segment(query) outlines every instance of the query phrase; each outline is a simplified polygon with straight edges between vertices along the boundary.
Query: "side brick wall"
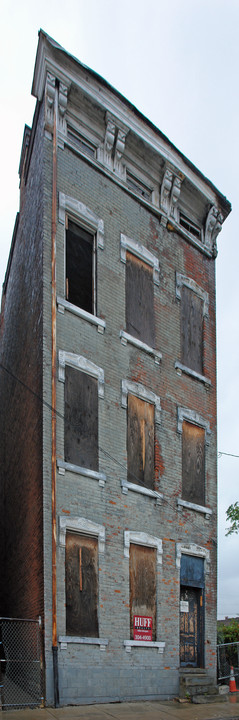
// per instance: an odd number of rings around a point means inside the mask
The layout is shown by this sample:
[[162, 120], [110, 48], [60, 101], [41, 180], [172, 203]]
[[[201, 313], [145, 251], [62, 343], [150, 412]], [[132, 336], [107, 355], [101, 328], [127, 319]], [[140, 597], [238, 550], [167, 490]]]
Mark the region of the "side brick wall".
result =
[[0, 384], [1, 426], [2, 514], [4, 518], [4, 551], [5, 561], [1, 613], [10, 617], [35, 618], [44, 615], [43, 596], [43, 559], [42, 550], [43, 534], [42, 511], [42, 249], [43, 227], [43, 196], [42, 115], [40, 114], [35, 137], [27, 181], [22, 196], [22, 206], [9, 275], [2, 301], [1, 332], [1, 380]]

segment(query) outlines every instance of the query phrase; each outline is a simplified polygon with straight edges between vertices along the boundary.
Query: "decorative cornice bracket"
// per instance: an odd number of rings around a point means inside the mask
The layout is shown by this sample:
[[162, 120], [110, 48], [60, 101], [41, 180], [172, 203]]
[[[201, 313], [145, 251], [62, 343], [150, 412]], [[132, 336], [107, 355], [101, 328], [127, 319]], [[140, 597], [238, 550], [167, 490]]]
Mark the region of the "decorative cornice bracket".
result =
[[67, 105], [67, 94], [68, 90], [67, 86], [60, 82], [59, 86], [58, 105], [59, 117], [59, 129], [65, 136], [67, 133], [67, 126], [65, 117]]
[[214, 205], [210, 209], [208, 213], [205, 225], [205, 241], [204, 243], [206, 248], [212, 253], [213, 257], [217, 257], [217, 237], [222, 228], [223, 216], [219, 209]]
[[54, 110], [55, 92], [56, 88], [55, 87], [55, 78], [49, 71], [47, 74], [45, 88], [45, 128], [51, 131], [53, 130], [54, 114]]
[[[172, 166], [167, 164], [165, 167], [165, 170], [161, 187], [161, 208], [168, 218], [171, 217], [178, 223], [179, 217], [178, 203], [179, 199], [181, 190], [181, 184], [183, 179], [183, 175], [177, 172]], [[165, 224], [165, 221], [162, 223]]]
[[122, 162], [122, 159], [125, 148], [125, 142], [128, 131], [128, 128], [118, 121], [118, 119], [112, 115], [107, 110], [106, 115], [106, 128], [104, 142], [97, 150], [97, 159], [109, 169], [117, 175], [121, 177], [125, 178], [125, 168]]
[[[45, 129], [53, 133], [54, 113], [54, 107], [56, 88], [56, 79], [54, 75], [49, 72], [47, 72], [45, 88]], [[58, 98], [58, 122], [59, 130], [62, 134], [67, 135], [67, 130], [66, 119], [65, 118], [67, 106], [67, 98], [69, 90], [69, 85], [64, 84], [61, 82], [59, 83]]]

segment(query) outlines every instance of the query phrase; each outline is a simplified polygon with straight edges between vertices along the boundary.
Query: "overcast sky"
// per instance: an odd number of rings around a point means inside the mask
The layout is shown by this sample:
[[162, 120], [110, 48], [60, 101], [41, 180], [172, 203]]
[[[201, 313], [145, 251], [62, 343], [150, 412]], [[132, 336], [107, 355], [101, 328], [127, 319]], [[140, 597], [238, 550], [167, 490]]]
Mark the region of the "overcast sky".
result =
[[[0, 20], [1, 26], [0, 60], [2, 69], [1, 80], [1, 175], [0, 179], [1, 201], [1, 232], [0, 285], [3, 281], [15, 218], [19, 203], [18, 170], [24, 123], [31, 125], [35, 102], [31, 95], [31, 88], [39, 28], [43, 29], [79, 60], [98, 72], [135, 105], [205, 174], [232, 203], [233, 211], [225, 223], [218, 239], [217, 280], [218, 382], [218, 447], [220, 451], [239, 455], [239, 343], [238, 338], [239, 284], [238, 270], [239, 264], [238, 232], [239, 220], [237, 163], [238, 159], [239, 98], [238, 81], [239, 59], [239, 0], [127, 0], [42, 0], [38, 4], [28, 0], [1, 0]], [[239, 498], [239, 459], [223, 455], [218, 461], [219, 479], [219, 576], [218, 617], [239, 614], [239, 573], [238, 558], [239, 536], [225, 537], [225, 510], [229, 504]]]

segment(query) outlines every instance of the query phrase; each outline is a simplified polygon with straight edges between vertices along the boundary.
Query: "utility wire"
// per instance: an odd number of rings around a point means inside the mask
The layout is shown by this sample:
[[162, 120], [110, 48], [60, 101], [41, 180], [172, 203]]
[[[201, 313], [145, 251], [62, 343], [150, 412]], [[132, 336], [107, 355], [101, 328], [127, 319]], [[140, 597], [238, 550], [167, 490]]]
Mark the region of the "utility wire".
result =
[[[64, 422], [65, 418], [61, 413], [52, 407], [51, 403], [49, 403], [41, 396], [37, 393], [29, 386], [23, 381], [15, 375], [12, 371], [7, 368], [0, 362], [0, 369], [7, 373], [11, 378], [17, 382], [35, 397], [43, 405], [52, 412], [59, 418]], [[107, 457], [124, 470], [124, 472], [127, 472], [127, 466], [118, 460], [106, 450], [99, 446], [99, 450]], [[131, 473], [132, 478], [136, 481], [136, 483], [145, 488], [145, 486], [141, 479], [137, 477], [134, 473]], [[165, 498], [163, 498], [163, 502], [169, 506], [175, 512], [175, 507]], [[76, 424], [70, 423], [71, 427], [76, 428], [79, 426]], [[230, 455], [230, 453], [224, 453], [222, 452], [218, 455]], [[239, 457], [239, 456], [233, 454], [233, 457]]]
[[221, 456], [227, 456], [232, 457], [239, 458], [239, 455], [230, 453], [222, 452], [223, 451], [218, 451], [218, 457], [221, 458]]
[[[43, 397], [38, 395], [34, 390], [21, 380], [13, 373], [0, 362], [0, 368], [10, 375], [12, 378], [20, 384], [32, 394], [44, 405], [52, 412], [53, 410], [57, 416], [64, 421], [64, 416], [60, 412], [53, 408], [51, 404], [46, 401]], [[227, 456], [232, 457], [239, 458], [239, 455], [225, 452], [221, 451], [218, 451], [218, 457], [221, 458], [221, 456]], [[109, 457], [118, 463], [118, 461], [113, 456], [109, 455]], [[75, 428], [77, 427], [77, 423], [73, 425], [71, 422], [71, 426]], [[99, 449], [107, 455], [107, 452], [100, 448]], [[140, 482], [139, 478], [137, 482]], [[123, 465], [120, 466], [124, 467]]]

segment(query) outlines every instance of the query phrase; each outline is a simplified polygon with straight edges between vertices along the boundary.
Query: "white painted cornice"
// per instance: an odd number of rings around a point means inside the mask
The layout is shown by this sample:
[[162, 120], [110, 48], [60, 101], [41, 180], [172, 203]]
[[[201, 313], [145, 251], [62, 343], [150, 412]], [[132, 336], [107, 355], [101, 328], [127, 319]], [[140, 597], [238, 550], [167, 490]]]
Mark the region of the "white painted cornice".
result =
[[41, 101], [43, 97], [47, 72], [51, 73], [68, 88], [72, 85], [89, 98], [92, 102], [117, 119], [118, 127], [125, 126], [153, 151], [160, 156], [160, 162], [171, 163], [177, 170], [177, 174], [182, 174], [204, 197], [208, 203], [208, 207], [215, 206], [219, 210], [223, 208], [224, 218], [230, 211], [229, 203], [223, 196], [181, 153], [135, 108], [128, 103], [123, 97], [95, 73], [80, 63], [77, 59], [70, 55], [53, 40], [40, 31], [32, 89], [32, 94]]

